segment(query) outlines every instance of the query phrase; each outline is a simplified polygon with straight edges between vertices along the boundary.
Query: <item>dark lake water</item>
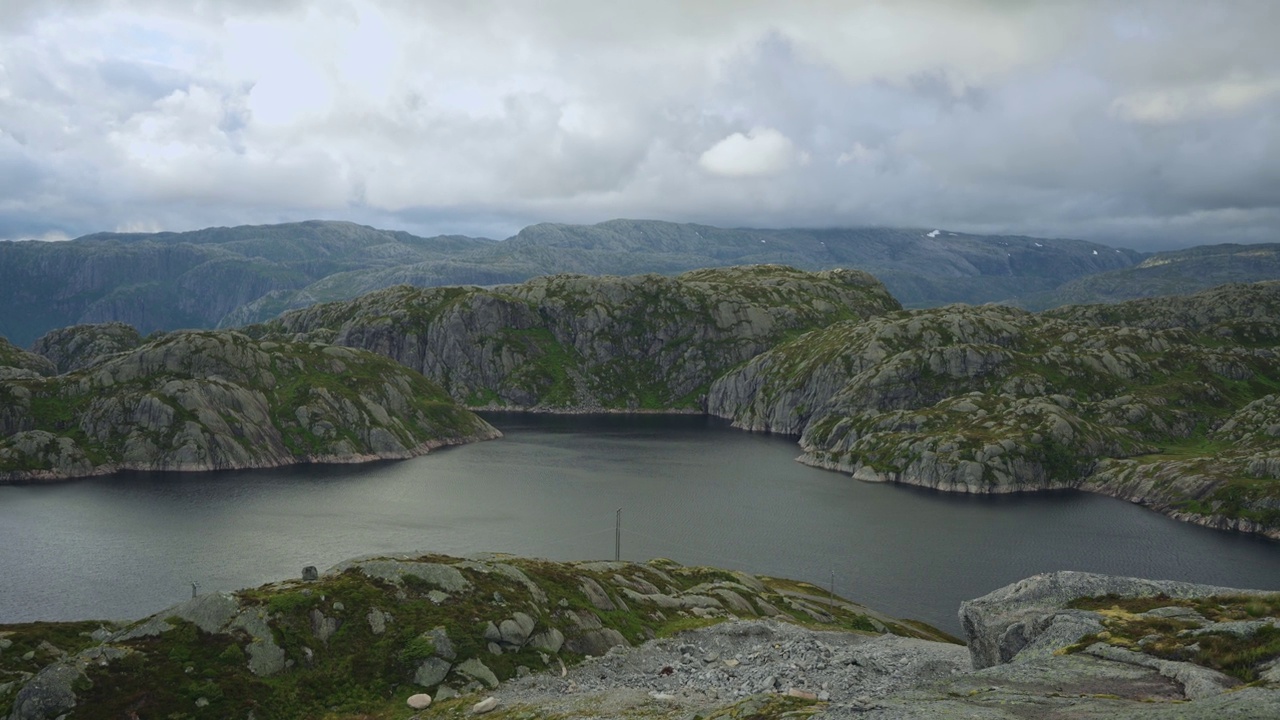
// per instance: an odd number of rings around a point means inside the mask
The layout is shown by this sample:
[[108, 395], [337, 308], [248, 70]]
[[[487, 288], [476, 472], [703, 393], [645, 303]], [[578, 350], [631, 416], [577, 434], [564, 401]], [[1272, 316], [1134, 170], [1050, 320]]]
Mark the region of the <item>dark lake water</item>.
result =
[[553, 416], [503, 414], [490, 416], [506, 439], [444, 450], [414, 460], [363, 465], [197, 474], [135, 473], [47, 486], [0, 487], [0, 623], [35, 620], [141, 617], [189, 597], [193, 580], [205, 591], [239, 589], [299, 574], [304, 565], [328, 566], [357, 555], [416, 550], [455, 554], [501, 552], [561, 559], [613, 558], [615, 509], [623, 508], [622, 557], [633, 561], [657, 557], [796, 578], [828, 586], [834, 572], [836, 592], [894, 615], [921, 619], [957, 633], [957, 604], [1034, 573], [1072, 569], [1280, 590], [1280, 543], [1183, 524], [1121, 501], [1074, 491], [998, 497], [956, 496], [910, 487], [868, 484], [798, 464], [795, 440], [736, 431], [716, 419], [688, 416]]

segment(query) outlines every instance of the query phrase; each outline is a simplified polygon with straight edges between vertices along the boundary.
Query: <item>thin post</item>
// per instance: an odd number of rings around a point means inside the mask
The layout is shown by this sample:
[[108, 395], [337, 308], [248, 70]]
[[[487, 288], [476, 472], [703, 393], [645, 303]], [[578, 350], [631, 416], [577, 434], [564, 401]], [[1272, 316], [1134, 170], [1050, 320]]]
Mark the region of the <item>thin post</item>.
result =
[[620, 532], [622, 508], [618, 508], [616, 512], [615, 533], [615, 561], [620, 561], [620, 550], [621, 536]]
[[191, 582], [192, 594], [192, 598], [197, 598], [197, 590], [200, 583], [193, 581]]
[[830, 592], [832, 599], [832, 604], [835, 605], [835, 594], [834, 589], [835, 581], [835, 577], [834, 568], [831, 571], [831, 588]]

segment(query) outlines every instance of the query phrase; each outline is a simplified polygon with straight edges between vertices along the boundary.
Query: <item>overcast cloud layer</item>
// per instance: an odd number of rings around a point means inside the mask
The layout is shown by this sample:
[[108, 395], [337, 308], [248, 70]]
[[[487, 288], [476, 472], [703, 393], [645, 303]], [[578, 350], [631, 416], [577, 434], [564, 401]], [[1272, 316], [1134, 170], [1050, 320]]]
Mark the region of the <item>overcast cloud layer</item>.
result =
[[768, 2], [704, 0], [693, 2], [318, 0], [313, 1], [5, 0], [0, 5], [0, 238], [63, 237], [101, 230], [170, 230], [315, 218], [344, 219], [425, 234], [456, 232], [502, 237], [533, 221], [592, 222], [618, 217], [695, 221], [727, 226], [902, 226], [1076, 237], [1146, 248], [1218, 242], [1280, 241], [1280, 2]]

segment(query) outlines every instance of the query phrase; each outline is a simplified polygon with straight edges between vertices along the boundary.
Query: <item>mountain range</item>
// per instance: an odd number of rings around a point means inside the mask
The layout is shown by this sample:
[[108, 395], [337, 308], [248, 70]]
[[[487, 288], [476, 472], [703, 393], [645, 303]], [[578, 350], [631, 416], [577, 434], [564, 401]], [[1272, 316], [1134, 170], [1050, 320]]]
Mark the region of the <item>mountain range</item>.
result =
[[[23, 347], [51, 329], [82, 323], [125, 322], [145, 334], [158, 330], [243, 326], [319, 302], [349, 299], [390, 286], [495, 285], [563, 272], [597, 275], [672, 274], [700, 268], [779, 262], [803, 270], [850, 268], [872, 273], [906, 307], [931, 307], [950, 303], [1023, 302], [1036, 308], [1115, 297], [1147, 288], [1146, 294], [1201, 289], [1220, 282], [1275, 278], [1277, 245], [1215, 246], [1154, 256], [1079, 240], [957, 233], [933, 229], [733, 229], [645, 220], [615, 220], [593, 225], [537, 224], [501, 241], [450, 235], [426, 238], [342, 222], [317, 221], [263, 226], [220, 227], [180, 233], [98, 233], [59, 243], [31, 241], [0, 243], [0, 334]], [[1125, 272], [1161, 279], [1134, 283]], [[1220, 269], [1200, 272], [1210, 262]]]

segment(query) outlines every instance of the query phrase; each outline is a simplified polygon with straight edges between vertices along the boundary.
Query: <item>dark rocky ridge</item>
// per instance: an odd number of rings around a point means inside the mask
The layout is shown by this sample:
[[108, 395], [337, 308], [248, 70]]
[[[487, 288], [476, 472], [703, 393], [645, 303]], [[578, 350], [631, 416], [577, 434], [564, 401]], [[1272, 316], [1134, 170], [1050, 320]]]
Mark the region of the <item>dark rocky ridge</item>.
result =
[[288, 314], [247, 331], [259, 337], [300, 338], [361, 348], [385, 355], [432, 378], [461, 401], [473, 406], [506, 407], [641, 409], [700, 409], [702, 396], [713, 379], [728, 368], [766, 350], [790, 334], [842, 319], [871, 317], [900, 307], [877, 281], [866, 273], [842, 270], [807, 273], [778, 265], [692, 271], [675, 277], [648, 275], [627, 277], [551, 276], [516, 285], [491, 288], [390, 288], [347, 302], [326, 304]]
[[0, 482], [33, 481], [107, 474], [123, 469], [187, 471], [277, 466], [305, 462], [334, 463], [412, 457], [438, 446], [496, 437], [499, 433], [417, 373], [363, 351], [312, 344], [257, 341], [231, 331], [177, 332], [151, 339], [131, 349], [117, 352], [117, 338], [130, 335], [117, 327], [94, 326], [61, 330], [48, 345], [68, 353], [58, 356], [68, 365], [84, 369], [48, 378], [23, 370], [0, 381]]

